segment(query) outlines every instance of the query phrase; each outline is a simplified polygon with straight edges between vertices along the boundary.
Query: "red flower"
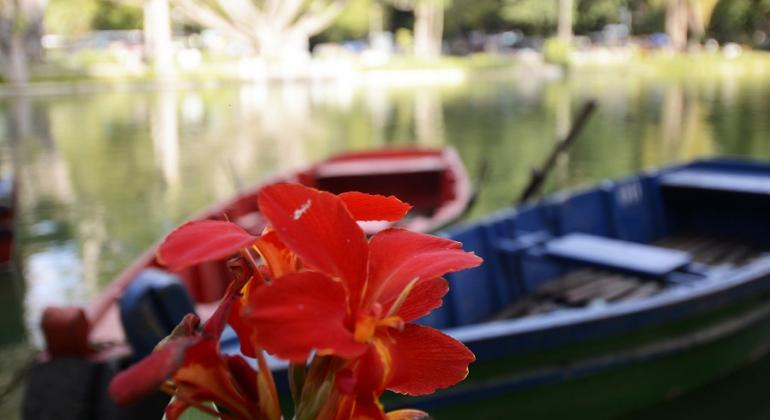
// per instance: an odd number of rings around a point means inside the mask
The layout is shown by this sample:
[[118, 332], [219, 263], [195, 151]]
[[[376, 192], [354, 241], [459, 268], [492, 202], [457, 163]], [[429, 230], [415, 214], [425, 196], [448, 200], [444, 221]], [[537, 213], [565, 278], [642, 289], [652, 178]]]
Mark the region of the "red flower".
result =
[[[372, 408], [383, 389], [414, 395], [426, 394], [457, 383], [467, 375], [467, 365], [474, 360], [473, 354], [458, 341], [434, 329], [409, 323], [438, 307], [448, 289], [446, 281], [440, 278], [444, 274], [480, 265], [481, 259], [471, 253], [463, 252], [459, 242], [399, 229], [387, 229], [368, 240], [356, 222], [361, 209], [366, 209], [367, 217], [379, 217], [377, 206], [360, 195], [352, 212], [347, 201], [334, 195], [298, 185], [280, 184], [264, 188], [259, 197], [260, 210], [270, 223], [277, 239], [301, 260], [303, 270], [288, 273], [263, 286], [249, 291], [248, 306], [240, 313], [252, 326], [251, 339], [264, 349], [284, 359], [304, 363], [313, 350], [317, 355], [333, 355], [350, 360], [338, 382], [341, 391], [360, 399], [351, 406]], [[388, 206], [387, 198], [380, 198], [378, 204]]]
[[[199, 320], [195, 314], [188, 314], [170, 336], [160, 343], [152, 354], [119, 374], [110, 382], [109, 391], [111, 397], [117, 404], [130, 404], [159, 387], [176, 398], [166, 409], [166, 417], [171, 420], [176, 419], [188, 408], [192, 406], [223, 419], [280, 419], [280, 414], [276, 395], [269, 389], [263, 390], [260, 384], [269, 381], [268, 386], [274, 388], [266, 365], [261, 366], [259, 374], [240, 356], [222, 355], [219, 351], [219, 340], [228, 314], [237, 295], [229, 292], [218, 308], [200, 332], [196, 332]], [[206, 403], [213, 402], [218, 410], [214, 412]]]
[[[299, 410], [306, 416], [330, 419], [368, 418], [417, 419], [426, 415], [416, 410], [405, 410], [384, 414], [378, 398], [385, 389], [420, 396], [454, 384], [466, 377], [468, 364], [476, 358], [458, 341], [434, 329], [409, 323], [440, 306], [448, 287], [443, 274], [480, 265], [481, 258], [463, 251], [459, 242], [399, 229], [387, 229], [368, 239], [356, 221], [380, 220], [394, 222], [404, 217], [410, 207], [396, 198], [350, 192], [338, 196], [298, 185], [280, 184], [267, 187], [259, 195], [259, 209], [270, 224], [259, 238], [230, 222], [200, 221], [185, 224], [170, 234], [159, 250], [157, 260], [175, 270], [239, 253], [251, 266], [230, 267], [236, 279], [202, 334], [187, 333], [172, 339], [152, 355], [115, 379], [109, 389], [115, 399], [126, 401], [164, 382], [171, 377], [177, 401], [166, 410], [172, 418], [190, 405], [206, 410], [205, 401], [213, 401], [226, 416], [248, 418], [276, 418], [280, 415], [272, 379], [262, 353], [262, 348], [292, 362], [294, 372], [303, 372], [310, 353], [316, 353], [306, 378], [292, 388]], [[217, 343], [226, 318], [239, 335], [243, 355], [256, 357], [261, 368], [255, 373], [243, 359], [220, 355]], [[257, 252], [265, 265], [258, 266], [253, 251]]]

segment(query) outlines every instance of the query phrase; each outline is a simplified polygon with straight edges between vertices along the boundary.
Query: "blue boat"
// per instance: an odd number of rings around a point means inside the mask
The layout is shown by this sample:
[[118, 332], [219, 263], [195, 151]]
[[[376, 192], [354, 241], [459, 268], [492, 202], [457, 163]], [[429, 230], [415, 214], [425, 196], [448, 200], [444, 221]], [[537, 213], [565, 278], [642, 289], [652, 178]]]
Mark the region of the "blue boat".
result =
[[448, 276], [451, 286], [444, 306], [422, 320], [462, 340], [478, 356], [467, 380], [453, 388], [421, 399], [393, 400], [391, 404], [424, 408], [439, 418], [614, 418], [714, 380], [766, 354], [770, 346], [770, 252], [770, 164], [728, 160], [709, 160], [636, 175], [576, 192], [559, 193], [536, 204], [507, 209], [446, 234], [486, 259], [482, 267]]
[[[507, 209], [445, 233], [485, 259], [483, 266], [447, 276], [452, 286], [443, 306], [421, 320], [463, 341], [477, 356], [467, 379], [454, 387], [419, 398], [385, 395], [387, 408], [412, 407], [425, 409], [438, 419], [467, 418], [616, 418], [715, 380], [766, 354], [770, 348], [770, 213], [770, 163], [729, 160], [705, 160], [601, 183], [588, 189], [555, 194], [540, 202]], [[171, 274], [150, 268], [126, 290], [120, 305], [126, 333], [136, 348], [148, 348], [167, 333], [161, 326], [171, 327], [192, 307], [179, 281]], [[237, 337], [225, 334], [222, 345], [225, 352], [238, 352]]]

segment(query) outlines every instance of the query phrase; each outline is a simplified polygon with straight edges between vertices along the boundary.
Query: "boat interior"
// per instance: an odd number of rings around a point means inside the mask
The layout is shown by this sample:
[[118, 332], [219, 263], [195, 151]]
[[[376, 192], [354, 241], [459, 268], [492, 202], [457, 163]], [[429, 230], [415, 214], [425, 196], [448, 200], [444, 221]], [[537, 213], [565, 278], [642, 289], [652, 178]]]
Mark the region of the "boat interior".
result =
[[760, 259], [770, 259], [770, 166], [751, 163], [716, 160], [699, 162], [605, 183], [590, 189], [556, 195], [540, 203], [505, 210], [488, 219], [453, 231], [448, 235], [484, 258], [486, 262], [478, 268], [448, 275], [451, 286], [444, 305], [422, 320], [426, 324], [442, 328], [460, 327], [487, 321], [528, 318], [536, 315], [593, 310], [640, 300], [705, 281], [724, 278]]
[[386, 154], [380, 153], [374, 154], [362, 152], [345, 155], [322, 163], [299, 175], [299, 179], [302, 184], [337, 194], [353, 191], [384, 195], [394, 195], [413, 206], [409, 216], [431, 217], [443, 204], [455, 199], [454, 175], [447, 157], [443, 156], [441, 151], [418, 151], [412, 150], [407, 152], [394, 151]]

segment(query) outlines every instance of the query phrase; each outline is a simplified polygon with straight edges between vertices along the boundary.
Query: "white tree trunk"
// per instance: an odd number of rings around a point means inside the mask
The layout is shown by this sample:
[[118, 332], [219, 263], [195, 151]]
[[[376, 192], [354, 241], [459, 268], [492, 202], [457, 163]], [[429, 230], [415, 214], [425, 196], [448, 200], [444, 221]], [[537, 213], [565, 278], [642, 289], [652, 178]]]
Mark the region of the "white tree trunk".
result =
[[309, 35], [298, 31], [272, 30], [266, 29], [259, 32], [259, 52], [261, 56], [269, 61], [288, 61], [304, 60], [309, 57]]
[[414, 8], [414, 15], [415, 19], [414, 30], [414, 52], [416, 57], [426, 58], [435, 57], [441, 54], [442, 44], [444, 9], [443, 4], [437, 1], [428, 0], [418, 2]]
[[24, 47], [24, 39], [22, 35], [17, 33], [13, 33], [9, 41], [8, 53], [4, 74], [7, 82], [14, 84], [23, 84], [29, 81], [27, 56]]
[[688, 35], [688, 0], [667, 0], [666, 7], [666, 14], [665, 25], [666, 31], [672, 43], [672, 47], [677, 50], [684, 50], [687, 45]]
[[146, 54], [147, 58], [151, 61], [156, 79], [163, 81], [172, 79], [174, 75], [174, 58], [170, 22], [170, 16], [168, 0], [146, 0], [144, 4], [144, 29]]
[[573, 24], [574, 4], [574, 0], [559, 0], [558, 29], [558, 37], [565, 43], [571, 44], [573, 36]]

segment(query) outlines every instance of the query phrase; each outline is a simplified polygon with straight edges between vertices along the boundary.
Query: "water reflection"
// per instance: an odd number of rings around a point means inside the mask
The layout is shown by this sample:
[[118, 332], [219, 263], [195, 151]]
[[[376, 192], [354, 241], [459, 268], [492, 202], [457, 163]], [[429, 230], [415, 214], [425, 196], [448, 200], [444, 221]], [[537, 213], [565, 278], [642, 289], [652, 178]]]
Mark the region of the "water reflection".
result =
[[180, 177], [179, 162], [179, 131], [177, 113], [177, 97], [176, 92], [167, 89], [163, 89], [156, 93], [153, 112], [150, 117], [151, 137], [153, 144], [156, 164], [160, 169], [165, 182], [172, 190], [178, 185]]

